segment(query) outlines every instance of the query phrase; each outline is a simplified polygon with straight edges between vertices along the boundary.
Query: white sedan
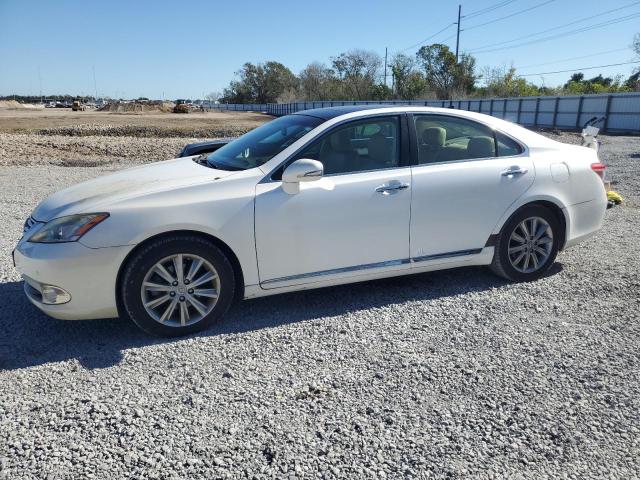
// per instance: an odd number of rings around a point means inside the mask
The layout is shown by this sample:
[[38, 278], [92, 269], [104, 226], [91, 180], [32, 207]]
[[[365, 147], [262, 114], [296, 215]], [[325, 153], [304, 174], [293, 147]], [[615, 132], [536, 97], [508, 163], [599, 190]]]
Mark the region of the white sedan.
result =
[[310, 110], [275, 119], [209, 154], [166, 161], [130, 169], [73, 186], [48, 197], [31, 213], [14, 253], [15, 264], [25, 280], [25, 291], [30, 301], [47, 314], [59, 319], [87, 319], [127, 316], [146, 331], [161, 335], [179, 335], [204, 329], [223, 317], [233, 300], [469, 265], [489, 265], [494, 272], [515, 282], [540, 278], [552, 265], [558, 251], [586, 239], [601, 227], [607, 203], [603, 182], [604, 168], [594, 150], [557, 142], [503, 120], [472, 112], [421, 107], [352, 106]]

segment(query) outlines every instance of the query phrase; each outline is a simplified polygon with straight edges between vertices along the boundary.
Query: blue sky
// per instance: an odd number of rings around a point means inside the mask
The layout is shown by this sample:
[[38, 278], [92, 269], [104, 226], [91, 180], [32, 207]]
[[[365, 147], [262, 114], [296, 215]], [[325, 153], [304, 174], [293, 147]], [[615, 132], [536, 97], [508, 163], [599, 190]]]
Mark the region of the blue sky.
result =
[[[384, 56], [385, 46], [392, 55], [425, 39], [456, 21], [458, 1], [400, 0], [369, 0], [365, 1], [325, 0], [321, 2], [277, 1], [128, 0], [79, 1], [0, 0], [0, 95], [39, 93], [41, 83], [43, 93], [94, 94], [93, 68], [99, 96], [168, 98], [197, 97], [214, 90], [222, 90], [244, 62], [281, 61], [296, 73], [313, 60], [330, 63], [330, 57], [353, 48], [370, 49]], [[517, 66], [520, 73], [537, 73], [632, 61], [635, 56], [629, 47], [640, 26], [640, 2], [613, 0], [606, 2], [594, 0], [462, 0], [462, 18], [461, 50], [474, 52], [480, 66]], [[529, 80], [551, 86], [564, 83], [571, 73], [532, 75]], [[631, 74], [634, 64], [585, 71], [586, 75]], [[540, 42], [534, 40], [621, 18], [618, 23]], [[446, 29], [426, 43], [441, 41], [455, 47], [455, 26]], [[570, 22], [575, 24], [508, 44], [502, 43]], [[501, 3], [506, 5], [483, 14], [471, 14]], [[503, 47], [526, 42], [531, 43], [515, 48]], [[480, 25], [513, 14], [511, 18]], [[598, 14], [616, 8], [621, 10], [607, 14]], [[407, 49], [408, 54], [416, 53], [416, 47]]]

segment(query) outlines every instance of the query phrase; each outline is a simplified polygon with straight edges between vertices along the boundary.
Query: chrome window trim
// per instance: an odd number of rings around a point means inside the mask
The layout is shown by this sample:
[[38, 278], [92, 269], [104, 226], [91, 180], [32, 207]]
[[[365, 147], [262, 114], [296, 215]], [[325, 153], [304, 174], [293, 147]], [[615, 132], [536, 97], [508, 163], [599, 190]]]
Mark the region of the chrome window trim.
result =
[[[377, 172], [382, 172], [392, 170], [410, 169], [411, 165], [405, 165], [403, 166], [398, 166], [385, 168], [381, 169], [377, 169], [357, 171], [344, 173], [336, 173], [323, 175], [323, 178], [327, 178], [339, 176], [345, 176], [359, 174]], [[274, 180], [274, 182], [278, 182], [280, 180]], [[406, 173], [410, 173], [410, 170], [409, 171]]]
[[434, 260], [474, 255], [478, 254], [482, 252], [482, 247], [475, 249], [470, 249], [423, 256], [400, 259], [380, 262], [319, 271], [282, 277], [261, 281], [259, 285], [267, 285], [311, 278], [324, 277], [330, 275], [360, 271], [386, 267], [397, 266]]

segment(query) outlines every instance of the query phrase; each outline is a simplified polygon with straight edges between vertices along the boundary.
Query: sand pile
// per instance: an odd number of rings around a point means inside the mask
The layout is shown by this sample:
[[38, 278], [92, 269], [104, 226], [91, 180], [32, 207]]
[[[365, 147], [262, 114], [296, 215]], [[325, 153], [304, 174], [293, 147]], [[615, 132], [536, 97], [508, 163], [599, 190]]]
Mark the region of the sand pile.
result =
[[40, 105], [28, 104], [23, 104], [15, 100], [0, 100], [0, 109], [39, 109], [44, 107]]
[[137, 102], [112, 102], [100, 108], [99, 111], [122, 113], [154, 113], [163, 112], [168, 113], [172, 112], [175, 105], [173, 102], [164, 102], [160, 101], [152, 102]]

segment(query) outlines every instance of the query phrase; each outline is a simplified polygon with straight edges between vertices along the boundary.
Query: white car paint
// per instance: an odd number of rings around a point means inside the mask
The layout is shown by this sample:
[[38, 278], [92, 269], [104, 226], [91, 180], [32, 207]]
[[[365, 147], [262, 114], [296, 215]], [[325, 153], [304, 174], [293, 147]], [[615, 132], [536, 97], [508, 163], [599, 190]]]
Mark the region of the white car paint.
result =
[[[566, 223], [566, 249], [600, 229], [606, 206], [606, 196], [601, 179], [589, 168], [598, 159], [594, 150], [558, 143], [512, 123], [478, 113], [423, 107], [387, 107], [352, 112], [327, 120], [260, 167], [239, 171], [214, 170], [194, 163], [190, 157], [133, 168], [77, 185], [46, 198], [32, 213], [37, 222], [18, 244], [14, 253], [16, 267], [30, 282], [55, 284], [71, 293], [71, 302], [61, 305], [44, 305], [29, 295], [30, 300], [47, 314], [64, 319], [117, 317], [116, 288], [118, 271], [129, 253], [144, 241], [161, 233], [185, 230], [203, 232], [221, 241], [234, 253], [242, 271], [245, 298], [460, 266], [490, 264], [494, 248], [486, 243], [519, 207], [535, 201], [551, 202], [563, 211]], [[374, 115], [406, 112], [461, 116], [516, 138], [526, 149], [522, 155], [406, 167], [345, 175], [326, 176], [314, 182], [301, 183], [299, 193], [284, 193], [281, 182], [269, 180], [269, 174], [297, 150], [338, 123]], [[74, 243], [39, 244], [26, 241], [45, 222], [68, 214], [106, 212], [111, 216]], [[376, 193], [375, 188], [390, 182], [406, 183], [407, 188], [389, 196]], [[528, 172], [516, 178], [502, 177], [501, 172], [515, 164]], [[460, 255], [440, 256], [455, 251]]]

